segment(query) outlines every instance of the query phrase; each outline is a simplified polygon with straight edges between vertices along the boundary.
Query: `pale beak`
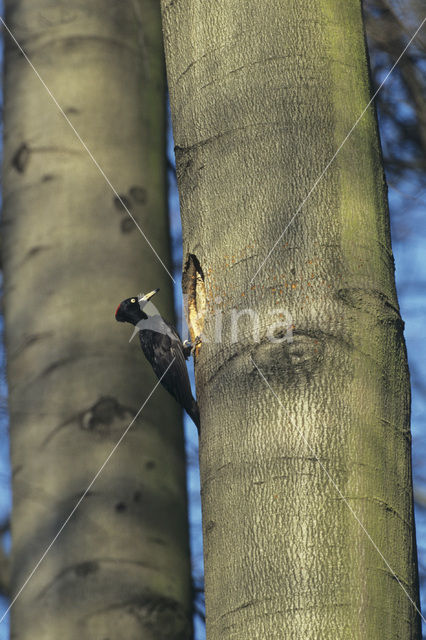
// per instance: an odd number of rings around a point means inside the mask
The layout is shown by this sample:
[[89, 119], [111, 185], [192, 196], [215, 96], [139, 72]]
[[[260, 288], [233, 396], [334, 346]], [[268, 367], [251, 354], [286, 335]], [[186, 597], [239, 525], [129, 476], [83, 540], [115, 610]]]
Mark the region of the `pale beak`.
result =
[[159, 292], [159, 288], [156, 289], [142, 296], [141, 295], [138, 297], [139, 303], [145, 303], [149, 301], [155, 294]]
[[145, 300], [148, 301], [157, 293], [159, 292], [159, 288], [157, 288], [144, 296]]

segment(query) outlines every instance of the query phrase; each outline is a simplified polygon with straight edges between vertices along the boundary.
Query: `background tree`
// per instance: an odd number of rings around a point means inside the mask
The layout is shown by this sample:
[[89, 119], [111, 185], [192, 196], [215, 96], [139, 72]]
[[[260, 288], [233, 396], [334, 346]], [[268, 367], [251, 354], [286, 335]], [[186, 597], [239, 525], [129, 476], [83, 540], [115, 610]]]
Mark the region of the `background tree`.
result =
[[[420, 637], [412, 503], [409, 423], [409, 388], [402, 328], [395, 292], [384, 179], [374, 113], [371, 108], [311, 195], [313, 185], [371, 97], [359, 1], [307, 7], [298, 1], [239, 7], [227, 2], [216, 8], [193, 1], [184, 5], [164, 0], [162, 7], [187, 272], [184, 288], [192, 297], [194, 312], [207, 308], [204, 318], [205, 345], [200, 350], [196, 373], [202, 420], [200, 461], [203, 505], [208, 638], [282, 637], [283, 628], [290, 637], [337, 637], [345, 634], [353, 638]], [[248, 306], [261, 314], [261, 342], [254, 345], [250, 323], [244, 325], [238, 344], [231, 344], [225, 314]], [[276, 305], [293, 315], [294, 343], [271, 344], [265, 337]], [[303, 201], [304, 205], [257, 276], [253, 277]], [[225, 326], [221, 344], [213, 342], [220, 311]], [[220, 295], [221, 310], [212, 302]], [[365, 530], [386, 557], [379, 554]]]
[[[128, 346], [129, 333], [114, 322], [114, 309], [120, 300], [145, 288], [162, 287], [160, 307], [165, 316], [173, 317], [172, 290], [170, 277], [138, 231], [129, 211], [168, 266], [169, 248], [165, 180], [165, 88], [159, 7], [154, 0], [75, 2], [7, 1], [5, 21], [118, 192], [113, 192], [13, 41], [6, 37], [5, 70], [4, 202], [2, 227], [5, 313], [14, 498], [13, 519], [12, 595], [19, 589], [157, 382], [149, 367], [145, 366], [136, 340]], [[178, 406], [159, 387], [11, 610], [13, 638], [133, 638], [191, 638], [189, 573], [184, 462]]]
[[[390, 183], [400, 182], [403, 178], [419, 181], [425, 186], [426, 170], [426, 83], [425, 79], [426, 61], [426, 37], [423, 30], [418, 35], [395, 69], [391, 83], [387, 83], [376, 98], [384, 132], [382, 136], [385, 166]], [[408, 42], [424, 18], [424, 5], [416, 0], [366, 0], [364, 4], [365, 23], [368, 40], [373, 79], [378, 86], [388, 70], [397, 61]]]

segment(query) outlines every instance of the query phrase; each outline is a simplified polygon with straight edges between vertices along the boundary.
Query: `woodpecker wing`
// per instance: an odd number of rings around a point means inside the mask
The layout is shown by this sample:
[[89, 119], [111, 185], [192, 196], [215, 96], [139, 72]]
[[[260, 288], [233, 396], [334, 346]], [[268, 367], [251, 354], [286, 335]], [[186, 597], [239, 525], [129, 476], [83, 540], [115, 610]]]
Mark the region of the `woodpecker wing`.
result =
[[[158, 324], [157, 330], [140, 327], [139, 336], [142, 350], [158, 378], [161, 378], [173, 360], [173, 363], [161, 381], [162, 384], [170, 394], [174, 396], [179, 403], [186, 411], [191, 412], [195, 403], [191, 390], [188, 372], [184, 355], [183, 346], [179, 336], [173, 327], [160, 318], [162, 324]], [[167, 331], [164, 331], [163, 323], [167, 327]]]

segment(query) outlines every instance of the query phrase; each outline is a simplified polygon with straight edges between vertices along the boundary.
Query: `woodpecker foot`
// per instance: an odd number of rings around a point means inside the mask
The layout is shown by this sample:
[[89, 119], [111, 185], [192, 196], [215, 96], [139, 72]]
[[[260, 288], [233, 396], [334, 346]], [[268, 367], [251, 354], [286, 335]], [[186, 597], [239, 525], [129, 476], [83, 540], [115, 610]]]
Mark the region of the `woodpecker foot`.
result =
[[202, 343], [201, 337], [199, 336], [197, 336], [194, 341], [192, 345], [191, 353], [193, 356], [197, 355], [199, 349]]
[[187, 359], [192, 355], [196, 355], [196, 350], [199, 345], [201, 345], [201, 339], [198, 335], [193, 342], [186, 340], [183, 343], [183, 351], [185, 358], [186, 359]]
[[185, 359], [188, 359], [191, 353], [192, 345], [192, 344], [189, 340], [185, 340], [182, 344], [183, 344], [183, 352]]

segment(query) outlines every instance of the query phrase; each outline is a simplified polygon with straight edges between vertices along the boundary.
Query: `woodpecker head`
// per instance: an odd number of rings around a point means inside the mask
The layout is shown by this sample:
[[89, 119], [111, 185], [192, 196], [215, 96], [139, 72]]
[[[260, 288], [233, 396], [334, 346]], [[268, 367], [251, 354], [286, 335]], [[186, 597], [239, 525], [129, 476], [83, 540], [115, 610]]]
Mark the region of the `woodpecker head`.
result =
[[116, 310], [115, 315], [116, 320], [120, 322], [127, 322], [136, 325], [141, 320], [147, 318], [147, 314], [142, 310], [149, 301], [160, 289], [156, 289], [146, 294], [140, 294], [134, 297], [126, 299], [120, 303]]

